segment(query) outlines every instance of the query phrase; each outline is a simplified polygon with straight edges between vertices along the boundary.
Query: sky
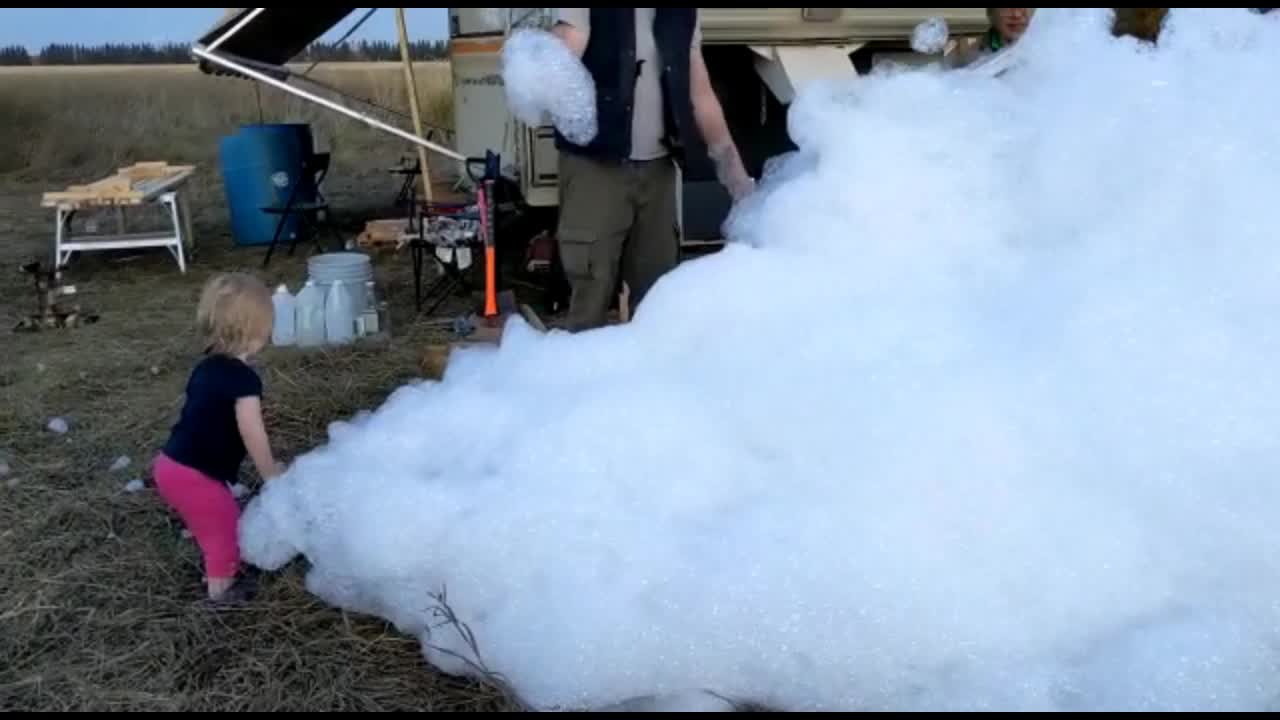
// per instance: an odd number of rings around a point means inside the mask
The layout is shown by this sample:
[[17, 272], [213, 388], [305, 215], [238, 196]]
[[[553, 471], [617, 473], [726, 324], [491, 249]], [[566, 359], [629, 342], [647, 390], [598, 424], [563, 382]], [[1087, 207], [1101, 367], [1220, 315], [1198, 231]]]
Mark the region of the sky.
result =
[[[92, 45], [110, 42], [190, 43], [221, 18], [223, 8], [10, 8], [0, 10], [0, 46], [23, 45], [32, 51], [51, 43], [72, 43]], [[411, 39], [443, 39], [447, 37], [447, 8], [409, 8], [407, 12], [407, 23]], [[396, 39], [394, 9], [384, 8], [378, 10], [351, 39]], [[331, 40], [337, 39], [362, 16], [364, 10], [357, 10], [324, 37]]]

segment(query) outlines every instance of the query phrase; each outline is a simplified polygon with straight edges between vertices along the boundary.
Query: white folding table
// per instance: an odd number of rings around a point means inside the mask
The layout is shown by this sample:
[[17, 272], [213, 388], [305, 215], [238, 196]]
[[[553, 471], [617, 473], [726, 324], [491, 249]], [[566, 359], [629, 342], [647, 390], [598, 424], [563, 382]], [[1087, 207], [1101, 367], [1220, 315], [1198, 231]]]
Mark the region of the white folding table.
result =
[[[189, 209], [181, 188], [194, 172], [194, 166], [172, 166], [162, 163], [140, 163], [121, 169], [114, 175], [87, 185], [72, 186], [62, 191], [44, 193], [42, 206], [55, 208], [55, 239], [54, 244], [55, 266], [60, 269], [65, 266], [75, 252], [101, 251], [160, 247], [168, 249], [175, 259], [182, 273], [186, 272], [188, 258], [194, 248]], [[70, 231], [71, 218], [80, 210], [113, 208], [117, 210], [118, 233], [112, 234], [87, 233], [73, 236]], [[159, 204], [164, 208], [169, 227], [162, 231], [143, 233], [127, 233], [125, 208]]]

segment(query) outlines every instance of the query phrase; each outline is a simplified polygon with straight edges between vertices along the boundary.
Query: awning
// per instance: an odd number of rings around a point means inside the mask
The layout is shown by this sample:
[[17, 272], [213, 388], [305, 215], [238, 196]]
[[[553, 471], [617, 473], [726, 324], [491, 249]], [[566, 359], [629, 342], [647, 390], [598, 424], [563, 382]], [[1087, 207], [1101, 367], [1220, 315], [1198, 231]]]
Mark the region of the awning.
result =
[[852, 45], [776, 46], [750, 46], [756, 55], [755, 64], [757, 72], [779, 101], [785, 104], [791, 103], [804, 85], [815, 80], [826, 79], [840, 80], [857, 78], [857, 72], [849, 56], [866, 43], [857, 43]]
[[[357, 8], [303, 7], [278, 7], [261, 9], [247, 8], [229, 9], [222, 19], [196, 41], [197, 48], [208, 49], [234, 29], [216, 48], [219, 53], [233, 57], [259, 69], [285, 65]], [[202, 71], [213, 74], [232, 74], [224, 67], [201, 58], [199, 65]]]
[[222, 19], [193, 43], [192, 52], [204, 73], [251, 78], [342, 114], [458, 162], [465, 162], [466, 158], [458, 152], [380, 120], [367, 113], [293, 84], [289, 80], [316, 83], [304, 73], [293, 73], [283, 66], [357, 8], [251, 8], [229, 9]]

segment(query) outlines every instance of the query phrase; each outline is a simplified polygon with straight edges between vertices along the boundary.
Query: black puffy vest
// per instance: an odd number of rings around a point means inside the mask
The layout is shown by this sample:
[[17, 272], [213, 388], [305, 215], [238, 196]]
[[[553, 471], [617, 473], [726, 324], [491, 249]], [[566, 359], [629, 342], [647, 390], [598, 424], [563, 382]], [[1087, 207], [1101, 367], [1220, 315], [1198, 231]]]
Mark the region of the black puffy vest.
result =
[[[635, 84], [638, 76], [635, 42], [635, 8], [592, 8], [590, 12], [590, 35], [582, 60], [596, 83], [598, 134], [587, 146], [576, 145], [557, 133], [557, 147], [565, 151], [605, 160], [621, 161], [630, 158]], [[660, 78], [664, 96], [665, 142], [672, 156], [681, 159], [698, 140], [690, 94], [691, 45], [696, 25], [698, 8], [656, 8], [653, 32], [658, 54], [663, 66]]]

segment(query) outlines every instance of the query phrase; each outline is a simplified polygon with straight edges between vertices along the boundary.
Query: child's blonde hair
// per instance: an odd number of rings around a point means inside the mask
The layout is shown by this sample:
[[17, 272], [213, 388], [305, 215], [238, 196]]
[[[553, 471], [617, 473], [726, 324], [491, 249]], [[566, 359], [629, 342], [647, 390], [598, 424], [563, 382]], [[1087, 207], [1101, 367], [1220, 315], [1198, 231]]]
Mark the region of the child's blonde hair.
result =
[[274, 310], [270, 292], [264, 284], [252, 275], [241, 273], [229, 273], [216, 276], [207, 283], [202, 293], [197, 311], [197, 323], [212, 351], [234, 355], [244, 354], [255, 350], [255, 345], [268, 343], [272, 332]]

